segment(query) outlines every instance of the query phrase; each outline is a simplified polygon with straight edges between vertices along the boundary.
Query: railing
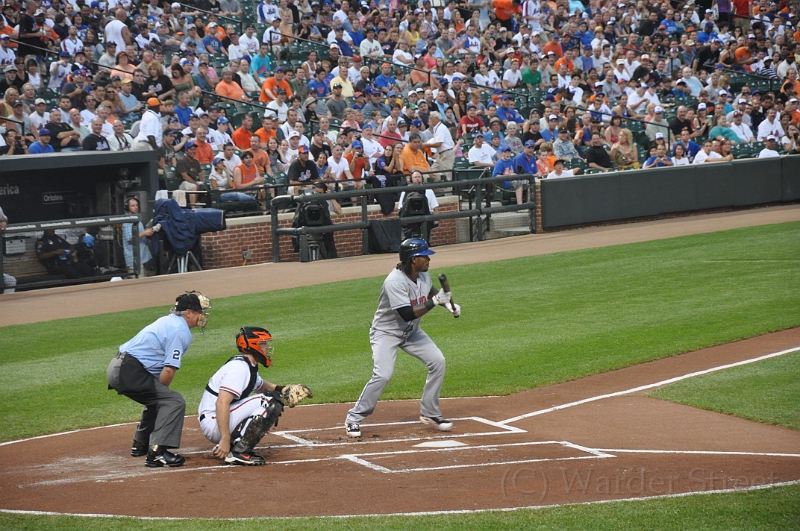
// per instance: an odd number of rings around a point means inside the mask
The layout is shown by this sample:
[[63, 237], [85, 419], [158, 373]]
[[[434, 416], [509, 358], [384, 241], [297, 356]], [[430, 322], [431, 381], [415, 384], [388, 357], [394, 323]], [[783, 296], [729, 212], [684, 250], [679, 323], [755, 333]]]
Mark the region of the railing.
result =
[[[375, 189], [353, 190], [320, 194], [312, 194], [296, 196], [280, 196], [271, 202], [272, 257], [274, 262], [280, 262], [280, 236], [298, 237], [300, 250], [300, 262], [310, 261], [308, 236], [329, 233], [352, 230], [362, 230], [362, 254], [369, 254], [369, 242], [368, 229], [370, 225], [368, 217], [368, 196], [378, 193], [394, 193], [446, 188], [461, 189], [479, 189], [483, 187], [514, 180], [524, 180], [529, 182], [529, 202], [499, 207], [483, 206], [480, 200], [466, 210], [400, 218], [401, 225], [433, 222], [446, 219], [469, 218], [477, 218], [477, 237], [479, 241], [484, 239], [484, 225], [492, 214], [529, 210], [529, 231], [535, 234], [535, 215], [534, 186], [536, 175], [512, 175], [489, 178], [482, 178], [459, 181], [452, 180], [443, 182]], [[289, 207], [292, 203], [301, 204], [311, 202], [351, 198], [360, 196], [361, 221], [321, 226], [306, 226], [295, 228], [279, 228], [278, 211]], [[429, 173], [444, 173], [438, 171]]]

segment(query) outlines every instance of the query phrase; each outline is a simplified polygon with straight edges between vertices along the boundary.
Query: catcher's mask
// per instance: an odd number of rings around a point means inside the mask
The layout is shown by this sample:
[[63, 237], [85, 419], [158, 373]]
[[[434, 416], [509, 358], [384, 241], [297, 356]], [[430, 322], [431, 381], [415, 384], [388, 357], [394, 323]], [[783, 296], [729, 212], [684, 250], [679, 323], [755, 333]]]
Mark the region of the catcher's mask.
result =
[[207, 310], [211, 308], [210, 299], [200, 293], [195, 291], [191, 291], [183, 294], [177, 297], [172, 312], [179, 315], [183, 315], [186, 310], [190, 310], [200, 312], [200, 316], [198, 320], [198, 326], [203, 334], [208, 320]]
[[271, 356], [273, 349], [271, 343], [272, 337], [266, 329], [258, 327], [250, 327], [246, 326], [241, 328], [236, 337], [236, 345], [239, 352], [251, 354], [261, 363], [266, 367], [270, 367], [272, 363]]

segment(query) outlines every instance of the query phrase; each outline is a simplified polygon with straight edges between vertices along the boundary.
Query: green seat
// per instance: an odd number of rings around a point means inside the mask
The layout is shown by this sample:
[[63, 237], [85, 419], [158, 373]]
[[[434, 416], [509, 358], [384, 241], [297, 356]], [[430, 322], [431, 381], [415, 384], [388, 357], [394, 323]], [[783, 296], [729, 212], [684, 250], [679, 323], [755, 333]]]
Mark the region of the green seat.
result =
[[182, 179], [177, 176], [175, 166], [166, 166], [164, 169], [164, 174], [166, 186], [168, 191], [173, 191], [178, 189], [181, 183]]

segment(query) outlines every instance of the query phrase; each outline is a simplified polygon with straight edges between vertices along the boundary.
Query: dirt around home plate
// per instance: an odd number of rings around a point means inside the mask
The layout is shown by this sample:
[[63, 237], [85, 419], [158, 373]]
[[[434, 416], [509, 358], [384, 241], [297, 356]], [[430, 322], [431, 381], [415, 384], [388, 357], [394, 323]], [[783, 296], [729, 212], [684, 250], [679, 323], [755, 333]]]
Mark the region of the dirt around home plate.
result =
[[[350, 403], [303, 406], [284, 412], [277, 430], [267, 435], [259, 449], [269, 461], [265, 467], [230, 467], [213, 458], [194, 416], [186, 418], [180, 453], [188, 458], [184, 468], [151, 470], [129, 455], [133, 423], [0, 444], [0, 509], [157, 517], [314, 516], [472, 510], [575, 503], [724, 490], [800, 480], [800, 432], [648, 398], [646, 393], [665, 381], [800, 347], [800, 329], [792, 329], [504, 397], [444, 399], [441, 408], [455, 422], [452, 432], [436, 432], [419, 423], [417, 401], [383, 401], [362, 429], [362, 439], [348, 439], [341, 424]], [[325, 282], [345, 278], [383, 274], [393, 265], [394, 257], [376, 256], [318, 264], [279, 264], [227, 270], [224, 283], [215, 271], [121, 283], [101, 288], [93, 286], [2, 297], [1, 307], [13, 302], [15, 322], [24, 320], [25, 302], [32, 299], [42, 311], [28, 314], [30, 320], [50, 319], [47, 301], [67, 299], [70, 315], [98, 314], [98, 301], [114, 296], [116, 310], [139, 307], [140, 301], [116, 296], [133, 289], [148, 306], [163, 304], [163, 293], [183, 289], [187, 282], [214, 297], [237, 294], [241, 283], [234, 277], [252, 275], [257, 268], [295, 268], [295, 284]], [[504, 258], [502, 250], [513, 256], [589, 247], [800, 219], [798, 207], [776, 208], [536, 236], [476, 244], [439, 248], [436, 258], [443, 265]], [[283, 485], [281, 496], [220, 498], [220, 491], [244, 492], [266, 480]]]

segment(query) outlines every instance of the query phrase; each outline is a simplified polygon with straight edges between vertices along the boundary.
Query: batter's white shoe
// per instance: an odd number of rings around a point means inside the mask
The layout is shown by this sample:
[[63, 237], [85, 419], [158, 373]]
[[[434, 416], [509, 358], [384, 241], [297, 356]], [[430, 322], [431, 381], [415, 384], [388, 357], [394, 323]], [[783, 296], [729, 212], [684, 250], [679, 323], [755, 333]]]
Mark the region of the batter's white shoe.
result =
[[356, 438], [361, 436], [360, 424], [356, 423], [346, 423], [346, 432], [349, 437]]
[[454, 425], [451, 421], [444, 419], [440, 417], [432, 417], [420, 416], [420, 420], [424, 423], [441, 431], [450, 431]]

